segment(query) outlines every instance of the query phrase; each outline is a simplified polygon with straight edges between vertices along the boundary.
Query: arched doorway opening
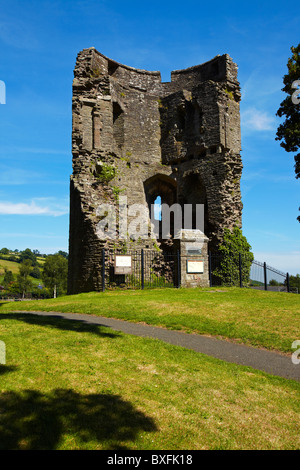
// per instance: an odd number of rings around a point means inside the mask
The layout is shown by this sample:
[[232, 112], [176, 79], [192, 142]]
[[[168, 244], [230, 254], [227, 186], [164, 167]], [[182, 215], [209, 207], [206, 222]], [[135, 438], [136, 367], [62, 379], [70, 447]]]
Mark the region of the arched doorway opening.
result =
[[[157, 174], [144, 181], [144, 187], [147, 205], [148, 205], [150, 218], [152, 225], [152, 233], [158, 241], [166, 238], [166, 233], [164, 229], [163, 218], [164, 209], [167, 207], [172, 209], [172, 206], [177, 203], [177, 181], [167, 175]], [[169, 213], [170, 220], [168, 221], [164, 218], [164, 223], [169, 223], [169, 232], [170, 238], [174, 237], [174, 214], [171, 209]]]

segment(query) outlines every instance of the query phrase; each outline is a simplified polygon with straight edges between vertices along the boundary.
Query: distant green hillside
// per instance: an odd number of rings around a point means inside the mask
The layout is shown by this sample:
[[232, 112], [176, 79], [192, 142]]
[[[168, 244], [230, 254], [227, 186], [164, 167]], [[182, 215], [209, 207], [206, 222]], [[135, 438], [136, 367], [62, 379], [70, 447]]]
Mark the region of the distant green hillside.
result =
[[[51, 297], [54, 293], [51, 279], [47, 281], [43, 282], [42, 277], [46, 259], [49, 260], [50, 266], [53, 261], [53, 258], [49, 259], [50, 255], [42, 254], [36, 249], [32, 250], [28, 248], [22, 251], [5, 248], [0, 248], [0, 282], [1, 290], [0, 297], [5, 299], [8, 294], [15, 297], [24, 296], [39, 298], [46, 298]], [[64, 269], [59, 269], [59, 273], [64, 275], [64, 281], [63, 286], [56, 281], [56, 292], [58, 291], [60, 296], [64, 293], [67, 275], [66, 272], [68, 252], [60, 251], [54, 254], [59, 256], [63, 261]], [[22, 278], [18, 278], [21, 266], [25, 275]], [[25, 263], [28, 267], [28, 261], [30, 263], [26, 273]], [[54, 274], [56, 269], [52, 266], [49, 270], [54, 269]], [[41, 285], [46, 288], [40, 289]]]
[[[12, 272], [15, 277], [16, 279], [16, 277], [19, 272], [20, 263], [16, 261], [11, 261], [4, 259], [0, 259], [0, 286], [2, 283], [4, 278], [5, 270], [6, 269]], [[37, 285], [41, 282], [42, 282], [41, 278], [37, 278], [30, 276], [31, 282], [32, 280], [33, 285]], [[39, 266], [38, 266], [41, 270], [42, 264], [42, 263], [38, 262]]]
[[5, 269], [12, 271], [12, 272], [14, 275], [18, 273], [19, 271], [19, 263], [11, 261], [3, 260], [5, 259], [0, 259], [0, 277], [4, 275], [4, 274]]

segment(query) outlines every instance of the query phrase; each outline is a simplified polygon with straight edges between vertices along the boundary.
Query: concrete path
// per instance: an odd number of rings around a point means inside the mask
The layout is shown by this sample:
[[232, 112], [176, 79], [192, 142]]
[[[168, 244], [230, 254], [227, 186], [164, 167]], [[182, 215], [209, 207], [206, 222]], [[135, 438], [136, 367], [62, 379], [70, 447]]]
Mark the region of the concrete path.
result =
[[292, 363], [292, 350], [290, 356], [288, 356], [278, 353], [246, 346], [227, 341], [201, 335], [191, 334], [173, 330], [120, 320], [84, 314], [49, 312], [21, 312], [19, 311], [15, 313], [25, 313], [81, 321], [90, 324], [108, 327], [124, 333], [142, 337], [146, 337], [158, 339], [170, 344], [179, 346], [196, 351], [228, 362], [251, 367], [266, 372], [270, 374], [288, 379], [292, 379], [300, 382], [300, 364], [297, 365]]

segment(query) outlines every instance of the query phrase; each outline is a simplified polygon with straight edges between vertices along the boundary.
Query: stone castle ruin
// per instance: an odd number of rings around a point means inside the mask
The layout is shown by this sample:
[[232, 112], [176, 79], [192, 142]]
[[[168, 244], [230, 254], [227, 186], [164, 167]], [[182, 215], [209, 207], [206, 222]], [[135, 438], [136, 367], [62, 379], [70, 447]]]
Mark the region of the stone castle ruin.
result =
[[[69, 280], [69, 293], [100, 290], [103, 272], [102, 265], [102, 249], [121, 249], [125, 254], [128, 249], [137, 249], [165, 251], [179, 250], [182, 259], [197, 254], [203, 262], [203, 273], [189, 274], [186, 268], [186, 258], [182, 263], [182, 285], [208, 285], [207, 250], [216, 251], [222, 239], [225, 228], [241, 227], [242, 206], [240, 188], [240, 180], [242, 171], [239, 103], [241, 98], [236, 65], [227, 54], [216, 57], [204, 64], [171, 72], [171, 82], [162, 82], [160, 73], [136, 69], [116, 62], [106, 57], [93, 48], [82, 50], [78, 55], [74, 72], [72, 109], [73, 113], [72, 145], [73, 163], [70, 191]], [[173, 232], [168, 240], [160, 239], [160, 232], [147, 238], [121, 239], [99, 238], [97, 228], [103, 214], [99, 214], [99, 205], [108, 204], [117, 207], [121, 200], [126, 200], [127, 207], [142, 203], [147, 209], [150, 221], [151, 208], [159, 196], [162, 204], [179, 204], [183, 211], [186, 206], [192, 208], [191, 230], [183, 232], [179, 240]], [[204, 208], [203, 237], [199, 246], [193, 237], [197, 204]], [[121, 221], [117, 219], [117, 233]], [[171, 231], [175, 222], [171, 217]]]

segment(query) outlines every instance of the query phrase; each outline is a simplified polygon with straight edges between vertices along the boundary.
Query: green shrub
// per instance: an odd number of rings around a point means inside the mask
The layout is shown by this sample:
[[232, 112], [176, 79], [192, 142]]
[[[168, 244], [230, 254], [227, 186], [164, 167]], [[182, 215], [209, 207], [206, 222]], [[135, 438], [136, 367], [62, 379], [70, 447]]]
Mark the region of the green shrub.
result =
[[251, 247], [246, 238], [242, 233], [242, 229], [236, 227], [231, 231], [225, 228], [223, 242], [219, 247], [219, 263], [217, 268], [213, 272], [213, 276], [223, 285], [236, 286], [240, 286], [240, 255], [241, 257], [241, 266], [242, 282], [243, 286], [249, 285], [250, 277], [250, 271], [252, 263], [254, 259], [253, 253], [251, 251]]

